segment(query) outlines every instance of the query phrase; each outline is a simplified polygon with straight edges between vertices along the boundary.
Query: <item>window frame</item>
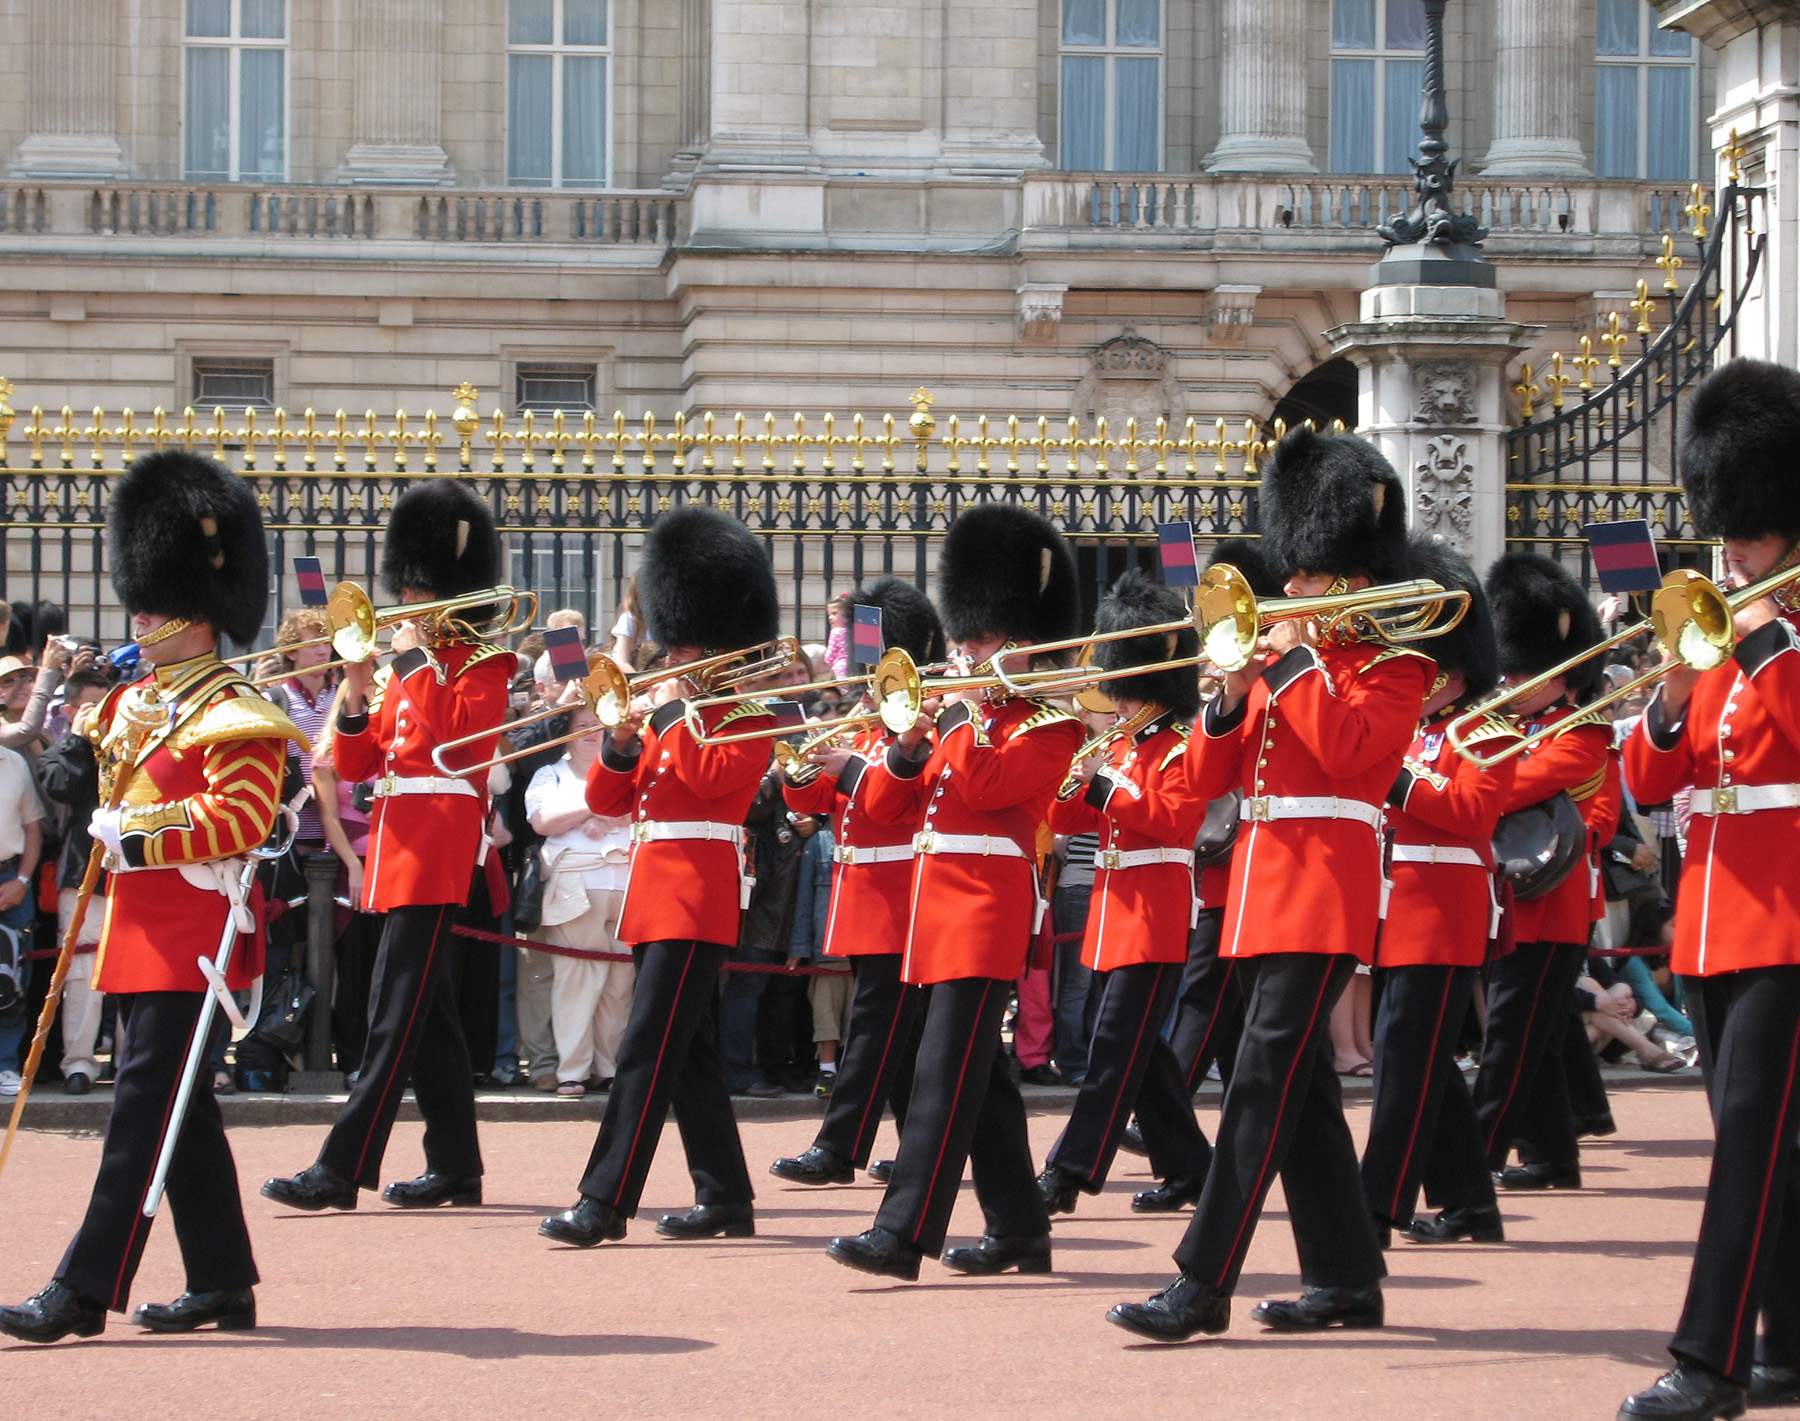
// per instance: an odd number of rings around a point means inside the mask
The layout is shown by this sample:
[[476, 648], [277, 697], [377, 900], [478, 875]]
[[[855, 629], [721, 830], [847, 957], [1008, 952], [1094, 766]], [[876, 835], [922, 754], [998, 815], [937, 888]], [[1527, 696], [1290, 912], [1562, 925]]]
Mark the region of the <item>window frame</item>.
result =
[[[552, 43], [546, 44], [515, 42], [510, 38], [511, 4], [508, 0], [503, 22], [509, 27], [504, 52], [508, 60], [502, 144], [508, 167], [505, 177], [505, 186], [540, 191], [599, 192], [614, 188], [616, 117], [615, 104], [617, 0], [605, 0], [606, 44], [569, 44], [564, 40], [566, 0], [552, 0]], [[547, 55], [552, 58], [550, 180], [546, 183], [531, 179], [520, 180], [510, 171], [512, 55]], [[565, 130], [563, 101], [565, 62], [570, 56], [604, 59], [604, 92], [602, 102], [605, 126], [602, 180], [596, 185], [584, 180], [571, 187], [563, 173]]]
[[[226, 36], [196, 36], [187, 33], [187, 3], [182, 0], [182, 49], [180, 65], [180, 142], [184, 182], [243, 182], [288, 183], [291, 179], [292, 149], [292, 80], [291, 43], [295, 8], [293, 0], [283, 0], [283, 35], [277, 39], [241, 36], [243, 0], [227, 0], [230, 18]], [[281, 86], [282, 161], [279, 175], [257, 173], [245, 175], [242, 170], [241, 60], [244, 50], [279, 50], [283, 55]], [[227, 50], [228, 175], [195, 174], [187, 165], [187, 143], [190, 121], [189, 50], [202, 48]]]
[[[598, 413], [597, 401], [600, 385], [599, 361], [532, 359], [515, 360], [512, 371], [513, 403], [515, 415], [521, 416], [529, 409], [536, 419], [551, 419], [558, 410], [577, 419], [589, 412]], [[553, 378], [558, 375], [573, 379], [584, 373], [589, 387], [587, 404], [575, 406], [559, 405], [547, 408], [535, 403], [528, 403], [521, 398], [523, 382], [531, 378]]]
[[[1635, 127], [1635, 151], [1631, 174], [1604, 176], [1603, 181], [1688, 183], [1703, 176], [1700, 169], [1703, 146], [1701, 141], [1700, 44], [1689, 35], [1686, 56], [1658, 55], [1651, 50], [1652, 38], [1660, 27], [1655, 24], [1656, 13], [1649, 4], [1639, 0], [1637, 11], [1637, 49], [1633, 55], [1599, 54], [1597, 33], [1593, 57], [1596, 70], [1634, 68], [1633, 94]], [[1650, 134], [1649, 72], [1654, 68], [1685, 69], [1689, 74], [1686, 170], [1680, 177], [1648, 177]], [[1597, 178], [1600, 164], [1599, 118], [1600, 86], [1596, 78], [1594, 109], [1594, 164]]]
[[1058, 167], [1065, 171], [1077, 171], [1064, 166], [1062, 155], [1065, 144], [1064, 62], [1067, 57], [1097, 57], [1103, 60], [1102, 111], [1102, 165], [1098, 172], [1147, 171], [1136, 168], [1128, 170], [1117, 167], [1117, 59], [1155, 58], [1158, 64], [1156, 115], [1156, 165], [1148, 171], [1166, 172], [1169, 74], [1168, 0], [1158, 0], [1158, 43], [1154, 46], [1123, 45], [1117, 42], [1119, 0], [1104, 0], [1106, 42], [1099, 45], [1072, 45], [1063, 39], [1065, 0], [1057, 0], [1056, 96]]
[[[1374, 27], [1374, 44], [1372, 48], [1340, 47], [1335, 41], [1335, 13], [1328, 28], [1328, 65], [1341, 59], [1370, 62], [1374, 68], [1374, 109], [1371, 147], [1375, 165], [1372, 171], [1341, 169], [1336, 164], [1336, 132], [1327, 131], [1327, 163], [1332, 176], [1406, 177], [1410, 172], [1410, 166], [1389, 172], [1381, 167], [1387, 146], [1387, 68], [1393, 62], [1424, 64], [1425, 49], [1393, 49], [1387, 45], [1388, 0], [1372, 0]], [[1331, 88], [1328, 70], [1327, 115], [1331, 108]], [[1416, 156], [1416, 142], [1411, 153]]]
[[[273, 354], [211, 353], [194, 353], [188, 359], [188, 384], [192, 398], [183, 406], [193, 408], [197, 414], [208, 414], [217, 407], [240, 414], [246, 407], [261, 413], [271, 413], [280, 406], [278, 358]], [[242, 367], [247, 374], [249, 367], [267, 368], [269, 396], [266, 403], [260, 401], [201, 399], [200, 386], [203, 372], [210, 367], [224, 374], [230, 366]]]

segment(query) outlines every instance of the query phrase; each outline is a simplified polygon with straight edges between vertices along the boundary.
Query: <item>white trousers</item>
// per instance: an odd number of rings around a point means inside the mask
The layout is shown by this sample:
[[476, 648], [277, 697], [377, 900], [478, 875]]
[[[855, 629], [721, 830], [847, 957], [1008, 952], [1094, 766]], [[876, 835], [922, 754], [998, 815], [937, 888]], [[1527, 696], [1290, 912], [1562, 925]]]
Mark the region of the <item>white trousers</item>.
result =
[[[64, 1049], [60, 1067], [65, 1077], [75, 1071], [86, 1075], [91, 1082], [98, 1078], [99, 1068], [95, 1053], [103, 1006], [103, 994], [91, 988], [91, 978], [97, 955], [91, 951], [75, 953], [65, 983], [61, 1009]], [[105, 899], [97, 895], [89, 901], [78, 940], [78, 945], [98, 945], [105, 912]], [[64, 888], [58, 894], [59, 943], [66, 936], [78, 894], [75, 888]]]
[[[552, 1027], [553, 955], [519, 947], [516, 982], [515, 1005], [518, 1035], [518, 1049], [521, 1071], [527, 1081], [534, 1081], [541, 1076], [556, 1073], [558, 1061]], [[548, 938], [550, 930], [543, 930], [537, 936]]]
[[[618, 1050], [628, 1017], [636, 972], [631, 962], [607, 962], [552, 956], [553, 976], [551, 1015], [558, 1061], [557, 1074], [561, 1082], [584, 1082], [591, 1077], [610, 1078], [616, 1074]], [[540, 930], [544, 941], [557, 946], [612, 952], [625, 951], [615, 938], [624, 899], [623, 890], [588, 889], [588, 910], [573, 920]]]

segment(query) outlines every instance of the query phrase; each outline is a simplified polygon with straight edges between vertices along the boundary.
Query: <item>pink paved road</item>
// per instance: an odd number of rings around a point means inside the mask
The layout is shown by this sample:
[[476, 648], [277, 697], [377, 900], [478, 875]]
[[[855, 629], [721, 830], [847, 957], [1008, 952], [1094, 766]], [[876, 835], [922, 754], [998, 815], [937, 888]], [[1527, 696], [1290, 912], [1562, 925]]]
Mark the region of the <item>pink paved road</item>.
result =
[[[259, 1332], [158, 1339], [119, 1323], [94, 1342], [0, 1347], [0, 1392], [9, 1414], [72, 1421], [123, 1416], [253, 1418], [463, 1417], [515, 1421], [603, 1418], [1080, 1417], [1097, 1421], [1203, 1417], [1323, 1418], [1327, 1421], [1609, 1419], [1623, 1396], [1655, 1375], [1681, 1299], [1710, 1153], [1702, 1095], [1696, 1090], [1655, 1086], [1616, 1093], [1620, 1135], [1589, 1146], [1585, 1192], [1511, 1198], [1505, 1247], [1395, 1248], [1384, 1332], [1275, 1338], [1246, 1320], [1255, 1300], [1296, 1290], [1294, 1251], [1277, 1192], [1251, 1254], [1233, 1327], [1225, 1337], [1174, 1348], [1139, 1345], [1101, 1319], [1111, 1302], [1142, 1297], [1168, 1281], [1178, 1221], [1130, 1215], [1128, 1194], [1145, 1183], [1142, 1161], [1123, 1155], [1120, 1176], [1057, 1229], [1054, 1276], [966, 1280], [928, 1262], [918, 1286], [888, 1285], [838, 1267], [820, 1251], [828, 1235], [865, 1228], [879, 1196], [870, 1184], [809, 1192], [762, 1175], [768, 1159], [805, 1145], [806, 1121], [752, 1121], [743, 1136], [761, 1190], [756, 1240], [681, 1244], [654, 1238], [654, 1215], [690, 1199], [672, 1127], [629, 1240], [586, 1253], [552, 1248], [533, 1234], [538, 1216], [570, 1203], [592, 1130], [574, 1122], [484, 1125], [489, 1205], [480, 1210], [401, 1215], [372, 1200], [355, 1214], [293, 1215], [254, 1195], [261, 1178], [305, 1165], [322, 1137], [316, 1126], [236, 1130], [234, 1137], [262, 1272]], [[95, 1137], [26, 1134], [0, 1187], [0, 1296], [16, 1301], [47, 1279], [86, 1199], [99, 1146]], [[182, 1282], [167, 1222], [159, 1223], [138, 1281], [137, 1300], [171, 1297]], [[401, 1125], [389, 1158], [394, 1176], [419, 1167], [419, 1126]], [[952, 1238], [978, 1231], [978, 1213], [965, 1187]], [[1032, 1120], [1040, 1160], [1061, 1122], [1045, 1113]], [[1355, 1104], [1351, 1124], [1361, 1133], [1367, 1105]]]

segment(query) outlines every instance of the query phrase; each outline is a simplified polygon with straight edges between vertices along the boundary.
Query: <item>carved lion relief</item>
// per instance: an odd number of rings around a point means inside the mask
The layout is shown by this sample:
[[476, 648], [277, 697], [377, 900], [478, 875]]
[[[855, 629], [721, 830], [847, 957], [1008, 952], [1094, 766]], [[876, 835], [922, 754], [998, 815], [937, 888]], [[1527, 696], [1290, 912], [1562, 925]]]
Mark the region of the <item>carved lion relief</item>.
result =
[[1469, 425], [1477, 422], [1474, 373], [1468, 366], [1447, 362], [1430, 362], [1417, 366], [1414, 422], [1437, 426]]

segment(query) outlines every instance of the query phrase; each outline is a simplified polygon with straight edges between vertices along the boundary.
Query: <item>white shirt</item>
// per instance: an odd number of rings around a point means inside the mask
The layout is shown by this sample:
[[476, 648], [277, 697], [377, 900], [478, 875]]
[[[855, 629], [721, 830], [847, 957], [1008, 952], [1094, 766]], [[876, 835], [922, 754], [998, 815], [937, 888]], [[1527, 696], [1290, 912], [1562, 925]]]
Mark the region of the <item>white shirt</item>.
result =
[[[543, 848], [547, 857], [553, 857], [558, 850], [600, 856], [602, 864], [581, 874], [585, 889], [625, 889], [630, 847], [629, 817], [601, 817], [607, 831], [600, 838], [591, 837], [580, 823], [567, 832], [545, 837]], [[576, 773], [566, 756], [537, 770], [526, 790], [525, 805], [528, 818], [534, 819], [542, 815], [559, 816], [585, 806], [585, 779]]]
[[0, 862], [21, 856], [25, 842], [25, 827], [43, 819], [43, 811], [26, 761], [18, 752], [0, 747]]

